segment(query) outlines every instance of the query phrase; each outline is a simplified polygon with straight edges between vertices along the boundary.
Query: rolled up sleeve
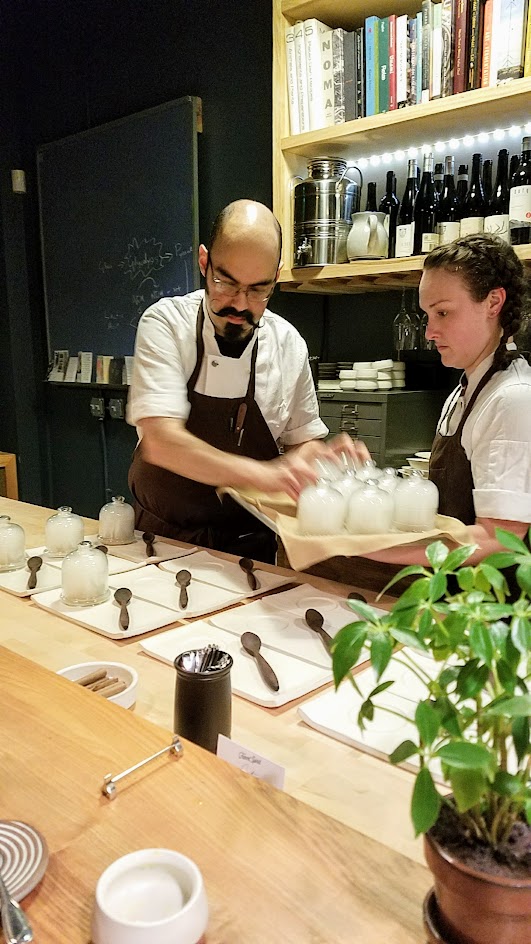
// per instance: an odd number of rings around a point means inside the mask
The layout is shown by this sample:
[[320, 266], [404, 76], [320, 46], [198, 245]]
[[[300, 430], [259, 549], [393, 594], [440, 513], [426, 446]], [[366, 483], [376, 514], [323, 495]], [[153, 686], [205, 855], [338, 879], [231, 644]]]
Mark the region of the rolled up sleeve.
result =
[[154, 306], [143, 315], [139, 323], [136, 340], [132, 381], [129, 394], [127, 417], [129, 423], [136, 426], [143, 419], [150, 417], [174, 417], [185, 421], [188, 417], [190, 406], [188, 399], [186, 382], [180, 350], [180, 341], [173, 326], [168, 321], [163, 311]]

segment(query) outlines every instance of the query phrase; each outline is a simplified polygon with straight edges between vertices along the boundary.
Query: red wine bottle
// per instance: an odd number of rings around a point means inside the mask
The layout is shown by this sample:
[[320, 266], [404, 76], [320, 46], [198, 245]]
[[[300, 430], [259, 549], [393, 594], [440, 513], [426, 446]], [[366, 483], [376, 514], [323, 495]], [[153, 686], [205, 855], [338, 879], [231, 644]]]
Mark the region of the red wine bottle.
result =
[[484, 195], [481, 174], [482, 157], [480, 153], [474, 153], [472, 159], [472, 169], [470, 183], [464, 202], [460, 224], [460, 235], [464, 236], [477, 233], [482, 233], [484, 228], [484, 220], [487, 208]]
[[367, 187], [367, 197], [365, 210], [372, 212], [377, 212], [376, 186], [376, 182], [368, 182]]
[[468, 171], [468, 165], [464, 164], [460, 164], [458, 170], [456, 191], [459, 205], [462, 211], [466, 195], [468, 191], [469, 176]]
[[459, 221], [460, 215], [459, 205], [454, 178], [454, 159], [451, 155], [445, 158], [444, 168], [443, 189], [439, 199], [436, 216], [437, 224], [437, 231], [439, 238], [439, 245], [444, 245], [459, 237], [460, 233], [460, 225]]
[[522, 143], [522, 153], [519, 165], [511, 180], [510, 189], [509, 212], [510, 240], [513, 245], [522, 245], [531, 243], [531, 137], [525, 136]]
[[508, 163], [509, 157], [508, 150], [502, 148], [498, 153], [498, 157], [496, 178], [490, 203], [484, 223], [484, 232], [498, 236], [506, 242], [510, 243], [509, 224], [509, 192]]
[[417, 163], [415, 159], [408, 160], [408, 176], [402, 201], [399, 210], [396, 237], [396, 242], [395, 257], [401, 258], [413, 255], [414, 247], [414, 209], [418, 191], [417, 174]]
[[386, 189], [385, 194], [379, 205], [379, 210], [385, 214], [384, 225], [388, 235], [388, 258], [394, 258], [396, 249], [396, 235], [398, 215], [400, 202], [396, 195], [396, 177], [392, 170], [387, 172], [386, 177]]
[[433, 169], [434, 162], [432, 154], [425, 154], [423, 164], [423, 172], [419, 192], [415, 203], [414, 214], [415, 231], [414, 236], [414, 254], [426, 254], [438, 244], [438, 239], [436, 231], [436, 214], [438, 202], [438, 194], [435, 188]]
[[493, 163], [491, 159], [487, 159], [483, 162], [482, 181], [484, 196], [487, 208], [489, 207], [492, 196], [492, 169]]
[[442, 191], [444, 182], [444, 163], [440, 162], [435, 164], [434, 177], [435, 187], [440, 196]]

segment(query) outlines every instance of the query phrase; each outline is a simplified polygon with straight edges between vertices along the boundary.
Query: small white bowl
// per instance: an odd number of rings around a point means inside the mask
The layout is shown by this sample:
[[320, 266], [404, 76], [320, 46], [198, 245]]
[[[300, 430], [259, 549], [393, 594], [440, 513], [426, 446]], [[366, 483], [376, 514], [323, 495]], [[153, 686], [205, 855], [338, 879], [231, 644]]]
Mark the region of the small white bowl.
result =
[[127, 686], [123, 691], [109, 697], [108, 701], [118, 704], [125, 708], [130, 708], [135, 704], [138, 684], [138, 674], [135, 669], [125, 664], [117, 662], [86, 662], [65, 667], [56, 673], [75, 682], [92, 672], [106, 668], [108, 677], [115, 677], [126, 682]]
[[429, 466], [429, 459], [416, 456], [407, 459], [407, 461], [412, 468], [419, 471], [424, 471], [428, 470]]
[[426, 459], [429, 461], [431, 455], [431, 451], [420, 451], [415, 453], [415, 456], [422, 459]]

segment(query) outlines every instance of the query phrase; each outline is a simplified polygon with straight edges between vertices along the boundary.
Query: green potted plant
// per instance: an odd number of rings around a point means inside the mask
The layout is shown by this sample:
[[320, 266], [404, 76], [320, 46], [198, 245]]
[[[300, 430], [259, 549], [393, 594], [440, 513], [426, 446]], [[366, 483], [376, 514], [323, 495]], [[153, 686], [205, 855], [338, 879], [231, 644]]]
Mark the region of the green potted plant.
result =
[[[436, 882], [423, 907], [429, 940], [460, 944], [531, 944], [531, 764], [530, 733], [531, 695], [528, 688], [531, 671], [531, 553], [526, 544], [510, 532], [497, 529], [496, 536], [505, 549], [472, 566], [465, 564], [475, 547], [460, 547], [451, 551], [439, 540], [426, 548], [427, 566], [406, 566], [382, 592], [405, 576], [416, 577], [385, 616], [378, 616], [369, 605], [353, 600], [348, 603], [359, 619], [342, 628], [335, 637], [332, 652], [336, 688], [347, 677], [361, 696], [353, 669], [366, 645], [375, 674], [375, 687], [362, 701], [358, 722], [363, 729], [378, 709], [402, 716], [410, 730], [389, 756], [392, 763], [411, 762], [419, 766], [412, 793], [411, 814], [416, 835], [425, 834], [425, 855]], [[398, 669], [403, 692], [411, 701], [389, 697]], [[512, 568], [520, 592], [509, 597], [506, 568]], [[404, 691], [404, 672], [412, 684]]]

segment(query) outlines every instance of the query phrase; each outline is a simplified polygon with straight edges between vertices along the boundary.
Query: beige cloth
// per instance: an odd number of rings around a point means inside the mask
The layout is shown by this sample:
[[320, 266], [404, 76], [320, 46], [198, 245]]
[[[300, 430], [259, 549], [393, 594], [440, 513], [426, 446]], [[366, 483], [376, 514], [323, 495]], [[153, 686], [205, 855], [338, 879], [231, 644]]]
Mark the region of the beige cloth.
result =
[[292, 568], [296, 570], [303, 570], [317, 563], [340, 555], [348, 557], [362, 556], [372, 552], [428, 539], [449, 538], [461, 545], [473, 543], [468, 536], [467, 528], [460, 520], [447, 516], [437, 515], [434, 529], [423, 532], [391, 532], [383, 534], [357, 535], [344, 532], [335, 535], [317, 536], [308, 536], [300, 534], [296, 516], [297, 504], [285, 494], [267, 495], [251, 489], [241, 490], [230, 488], [222, 488], [219, 492], [228, 494], [263, 521], [267, 521], [271, 527], [281, 538]]

